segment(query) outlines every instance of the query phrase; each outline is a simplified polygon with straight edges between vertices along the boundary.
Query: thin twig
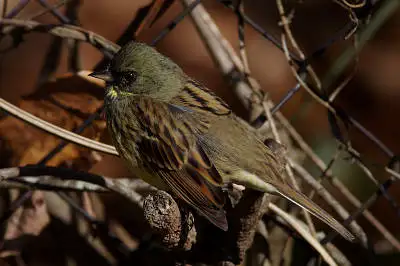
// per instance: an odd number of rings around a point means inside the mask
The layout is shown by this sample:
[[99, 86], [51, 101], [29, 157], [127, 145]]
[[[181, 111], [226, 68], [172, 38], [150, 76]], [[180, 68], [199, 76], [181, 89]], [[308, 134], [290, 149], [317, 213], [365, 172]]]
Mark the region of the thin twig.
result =
[[[238, 18], [238, 29], [239, 49], [239, 53], [242, 66], [237, 66], [238, 68], [242, 68], [243, 75], [246, 80], [251, 87], [253, 93], [258, 94], [254, 97], [262, 98], [261, 86], [251, 75], [250, 67], [249, 65], [247, 51], [245, 43], [245, 35], [244, 12], [244, 2], [241, 0], [237, 3], [236, 13]], [[234, 55], [231, 55], [231, 59], [235, 57]]]
[[2, 98], [0, 98], [0, 109], [1, 109], [14, 116], [17, 118], [22, 120], [35, 127], [45, 131], [62, 139], [78, 145], [108, 154], [119, 156], [117, 152], [113, 146], [102, 143], [73, 133], [69, 131], [54, 125], [37, 117], [6, 101]]
[[[75, 40], [67, 40], [67, 46], [69, 51], [68, 56], [68, 70], [73, 73], [77, 73], [81, 68], [82, 62], [81, 63], [82, 59], [81, 60], [79, 45], [80, 47], [80, 42]], [[73, 0], [69, 2], [68, 2], [65, 13], [70, 21], [69, 25], [70, 24], [78, 26], [80, 25], [78, 13], [79, 13], [79, 8], [81, 4], [81, 0]]]
[[334, 113], [336, 113], [336, 111], [315, 92], [311, 89], [307, 83], [302, 79], [293, 65], [292, 60], [290, 57], [289, 51], [286, 40], [286, 36], [283, 34], [281, 34], [281, 39], [284, 52], [284, 54], [286, 57], [288, 61], [293, 74], [299, 84], [315, 99], [318, 103], [322, 105], [329, 110], [330, 110]]
[[1, 1], [0, 4], [0, 8], [1, 16], [0, 16], [1, 18], [5, 17], [7, 11], [8, 5], [8, 0], [3, 0], [5, 1]]
[[332, 265], [337, 265], [335, 261], [334, 260], [325, 249], [312, 235], [308, 230], [307, 230], [300, 224], [289, 214], [285, 212], [273, 203], [269, 203], [268, 208], [272, 211], [278, 215], [286, 222], [310, 244], [317, 251], [318, 251], [321, 256], [327, 264]]
[[38, 22], [29, 20], [7, 19], [0, 19], [0, 25], [4, 25], [8, 26], [3, 29], [2, 34], [5, 35], [12, 33], [15, 28], [23, 29], [26, 33], [34, 31], [41, 32], [46, 32], [52, 35], [57, 36], [63, 38], [72, 39], [80, 41], [86, 42], [101, 50], [104, 53], [108, 53], [108, 57], [109, 56], [116, 53], [120, 48], [118, 45], [106, 39], [100, 35], [77, 26], [69, 25], [54, 25], [42, 24]]
[[58, 8], [54, 8], [45, 0], [37, 0], [39, 3], [41, 5], [52, 13], [54, 17], [58, 19], [62, 24], [71, 24], [70, 21], [70, 19], [63, 14], [56, 9]]
[[[243, 69], [240, 59], [237, 57], [232, 57], [233, 48], [229, 44], [227, 40], [223, 37], [215, 23], [203, 6], [200, 3], [191, 13], [192, 18], [201, 38], [203, 39], [204, 43], [209, 51], [212, 58], [221, 71], [230, 81], [234, 80], [233, 84], [234, 90], [238, 97], [238, 98], [246, 108], [254, 113], [249, 116], [256, 117], [262, 112], [262, 107], [258, 106], [255, 110], [252, 110], [252, 105], [251, 98], [254, 92], [248, 84], [240, 78], [238, 79], [234, 74], [242, 73]], [[191, 5], [195, 0], [182, 0], [185, 6]]]
[[[282, 50], [282, 47], [280, 41], [268, 33], [264, 28], [259, 25], [248, 16], [242, 12], [242, 16], [245, 22], [257, 32], [266, 39], [268, 40], [275, 45], [278, 49]], [[236, 8], [232, 3], [232, 1], [217, 0], [220, 2], [225, 6], [233, 10], [237, 9]], [[295, 54], [291, 53], [290, 55], [293, 60], [297, 63], [301, 63], [301, 61]]]
[[358, 47], [355, 48], [351, 46], [337, 58], [337, 59], [331, 66], [330, 70], [326, 76], [323, 80], [323, 84], [325, 88], [329, 88], [334, 81], [340, 76], [352, 60], [359, 52], [364, 46], [376, 33], [379, 28], [381, 28], [385, 21], [391, 17], [398, 8], [400, 4], [400, 1], [384, 0], [381, 6], [373, 16], [370, 21], [368, 25], [360, 34]]
[[[285, 14], [285, 10], [282, 3], [282, 0], [276, 0], [277, 6], [279, 13], [281, 21], [281, 25], [283, 28], [286, 35], [290, 42], [290, 43], [298, 54], [298, 55], [303, 62], [305, 62], [306, 58], [304, 54], [300, 48], [297, 42], [294, 37], [290, 27], [290, 21]], [[306, 67], [307, 72], [309, 75], [313, 80], [316, 86], [320, 91], [321, 89], [321, 83], [317, 75], [309, 63]], [[288, 53], [289, 58], [290, 58], [290, 54]]]
[[[394, 176], [391, 176], [382, 183], [384, 184], [376, 184], [377, 188], [377, 189], [374, 194], [375, 195], [379, 196], [383, 195], [388, 201], [392, 207], [396, 210], [396, 214], [400, 217], [400, 207], [393, 196], [388, 191], [389, 187], [397, 181]], [[344, 145], [345, 148], [348, 153], [356, 163], [363, 166], [362, 170], [368, 169], [366, 174], [371, 178], [374, 179], [373, 175], [369, 173], [371, 171], [367, 168], [365, 163], [361, 158], [360, 154], [354, 149], [350, 146], [348, 145]]]
[[3, 17], [8, 19], [11, 18], [12, 18], [19, 14], [27, 5], [29, 2], [29, 0], [20, 0], [18, 4], [7, 14]]
[[[270, 107], [266, 101], [264, 101], [263, 104], [270, 127], [271, 125], [271, 130], [273, 135], [275, 139], [278, 143], [282, 143], [277, 128], [275, 124], [275, 121], [270, 110]], [[294, 174], [291, 167], [287, 161], [285, 164], [285, 169], [288, 176], [291, 184], [293, 185], [296, 190], [301, 191], [300, 187], [297, 181], [294, 176]], [[311, 232], [315, 237], [316, 235], [316, 230], [311, 217], [310, 213], [305, 210], [306, 209], [302, 209], [302, 212], [305, 218]]]
[[186, 8], [164, 28], [151, 43], [151, 45], [155, 45], [160, 41], [170, 32], [177, 26], [179, 22], [183, 20], [187, 15], [191, 13], [194, 8], [200, 3], [200, 0], [195, 0]]
[[49, 7], [44, 10], [42, 10], [32, 15], [27, 17], [26, 20], [34, 20], [46, 14], [51, 11], [59, 8], [65, 5], [72, 0], [60, 0], [59, 2]]
[[[89, 183], [84, 181], [74, 180], [61, 180], [52, 176], [36, 176], [38, 177], [30, 176], [24, 176], [16, 178], [7, 179], [0, 181], [0, 187], [16, 188], [33, 189], [47, 190], [51, 191], [66, 190], [70, 190], [84, 192], [84, 191], [97, 192], [103, 192], [107, 190], [97, 185]], [[4, 178], [2, 175], [0, 178]], [[0, 174], [1, 176], [1, 169]]]
[[[359, 25], [359, 21], [356, 14], [351, 6], [352, 6], [351, 4], [347, 4], [346, 5], [345, 0], [334, 0], [332, 1], [340, 6], [348, 12], [349, 12], [349, 17], [351, 21], [355, 24], [355, 26], [347, 35], [345, 39], [347, 39], [351, 37], [356, 31]], [[361, 7], [364, 5], [360, 6]]]
[[[297, 163], [289, 159], [289, 162], [296, 172], [301, 175], [306, 182], [314, 189], [315, 189], [322, 198], [331, 205], [334, 210], [343, 218], [341, 219], [347, 219], [350, 215], [346, 209], [342, 207], [342, 206], [323, 186], [316, 180], [314, 178], [311, 174], [306, 171], [306, 169]], [[351, 230], [360, 240], [362, 244], [366, 247], [367, 245], [367, 236], [363, 229], [354, 221], [349, 224]]]
[[363, 7], [366, 3], [366, 0], [363, 0], [358, 3], [352, 3], [346, 0], [335, 0], [333, 1], [342, 3], [349, 8], [354, 9]]
[[[330, 111], [333, 115], [337, 115], [338, 111], [332, 106], [330, 102], [326, 101], [320, 96], [315, 93], [313, 89], [311, 89], [307, 83], [303, 81], [303, 80], [298, 74], [296, 70], [292, 66], [291, 68], [293, 73], [297, 80], [312, 97], [320, 104]], [[393, 157], [393, 152], [381, 141], [369, 131], [365, 128], [356, 120], [350, 116], [347, 116], [348, 121], [372, 141], [387, 154], [391, 157]], [[286, 36], [282, 35], [282, 41], [285, 53], [288, 60], [291, 60], [288, 53], [288, 49], [286, 43], [285, 37]], [[387, 190], [382, 193], [388, 197], [391, 197]], [[391, 205], [397, 210], [396, 204]], [[343, 143], [346, 147], [348, 146], [344, 143]]]
[[[33, 166], [6, 168], [0, 169], [0, 183], [4, 180], [13, 180], [22, 177], [23, 179], [35, 177], [39, 178], [40, 177], [46, 179], [50, 176], [55, 179], [79, 181], [89, 183], [95, 186], [99, 186], [116, 192], [124, 196], [133, 202], [142, 205], [142, 196], [135, 190], [153, 190], [155, 189], [140, 179], [124, 178], [120, 178], [116, 179], [85, 172], [72, 170], [72, 169], [56, 167], [38, 166], [33, 165]], [[85, 183], [74, 183], [77, 185], [82, 185]], [[27, 182], [33, 181], [32, 179], [28, 179]], [[79, 190], [79, 186], [74, 188]]]
[[[328, 177], [329, 182], [339, 191], [345, 196], [345, 198], [357, 208], [360, 208], [362, 204], [337, 177], [333, 176], [330, 170], [326, 171], [327, 166], [323, 160], [315, 154], [311, 147], [307, 144], [301, 136], [292, 126], [282, 114], [276, 113], [277, 117], [282, 125], [305, 153], [321, 171], [325, 173]], [[363, 216], [385, 237], [396, 249], [400, 251], [400, 243], [390, 232], [385, 226], [380, 223], [378, 219], [374, 217], [372, 213], [367, 210], [363, 211]], [[394, 173], [398, 173], [390, 169], [386, 169]], [[334, 208], [334, 204], [330, 206]], [[347, 217], [341, 217], [344, 219]]]
[[[239, 1], [236, 13], [237, 13], [238, 17], [238, 27], [239, 43], [239, 47], [240, 55], [243, 66], [243, 72], [248, 81], [251, 86], [252, 90], [260, 91], [260, 86], [258, 82], [250, 76], [250, 70], [247, 57], [247, 53], [245, 48], [244, 33], [244, 22], [243, 15], [244, 9], [242, 1]], [[271, 127], [272, 134], [277, 142], [281, 144], [281, 139], [278, 132], [276, 125], [271, 112], [267, 96], [266, 94], [263, 102], [263, 106], [267, 117], [267, 121]], [[300, 190], [299, 186], [297, 182], [294, 177], [293, 171], [287, 163], [285, 168], [291, 182], [297, 190]], [[307, 211], [303, 210], [304, 215], [312, 233], [315, 234], [315, 226], [314, 226], [310, 215]], [[231, 59], [233, 56], [231, 54]]]
[[[332, 91], [332, 92], [329, 96], [329, 102], [332, 103], [349, 82], [352, 80], [356, 73], [358, 69], [359, 58], [357, 55], [354, 60], [355, 60], [354, 65], [351, 72], [336, 88], [336, 89]], [[358, 41], [357, 38], [354, 38], [353, 43], [355, 50], [358, 45]]]
[[134, 37], [137, 38], [143, 30], [149, 27], [154, 21], [163, 4], [164, 0], [154, 0], [151, 4], [150, 8], [147, 14], [138, 26], [134, 34]]

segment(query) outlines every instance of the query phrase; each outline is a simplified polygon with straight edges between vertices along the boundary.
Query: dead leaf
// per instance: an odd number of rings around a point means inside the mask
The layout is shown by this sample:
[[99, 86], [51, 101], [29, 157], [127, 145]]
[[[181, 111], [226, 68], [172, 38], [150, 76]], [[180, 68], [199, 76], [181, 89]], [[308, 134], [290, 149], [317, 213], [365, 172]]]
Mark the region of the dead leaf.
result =
[[[45, 84], [34, 93], [25, 97], [19, 102], [18, 106], [36, 116], [56, 125], [71, 131], [79, 127], [83, 122], [87, 118], [102, 106], [103, 100], [103, 83], [97, 80], [87, 76], [91, 71], [82, 71], [77, 74], [67, 74]], [[34, 164], [41, 160], [46, 154], [59, 144], [61, 140], [10, 116], [0, 120], [0, 139], [2, 143], [0, 146], [0, 157], [7, 158], [7, 165], [19, 165]], [[87, 162], [93, 161], [90, 152], [86, 149], [70, 144], [65, 147], [62, 151], [49, 161], [48, 165], [54, 166], [58, 166], [62, 164], [67, 164], [72, 167], [75, 160], [84, 158], [84, 164], [79, 163], [79, 167], [82, 171], [83, 164], [87, 170], [91, 166]], [[99, 118], [81, 134], [87, 137], [98, 140], [102, 134], [106, 126], [105, 121]]]

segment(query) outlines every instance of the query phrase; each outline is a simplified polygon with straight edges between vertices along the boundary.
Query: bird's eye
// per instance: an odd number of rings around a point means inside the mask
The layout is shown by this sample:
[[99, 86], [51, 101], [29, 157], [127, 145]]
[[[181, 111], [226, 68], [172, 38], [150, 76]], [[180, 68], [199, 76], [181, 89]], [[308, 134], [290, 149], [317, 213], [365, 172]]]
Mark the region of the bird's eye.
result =
[[126, 87], [131, 85], [135, 81], [137, 77], [137, 73], [134, 71], [124, 71], [126, 72], [122, 72], [118, 73], [118, 82], [121, 87]]
[[134, 71], [129, 71], [125, 73], [124, 74], [124, 75], [126, 78], [128, 82], [133, 82], [135, 81], [137, 77], [137, 73]]

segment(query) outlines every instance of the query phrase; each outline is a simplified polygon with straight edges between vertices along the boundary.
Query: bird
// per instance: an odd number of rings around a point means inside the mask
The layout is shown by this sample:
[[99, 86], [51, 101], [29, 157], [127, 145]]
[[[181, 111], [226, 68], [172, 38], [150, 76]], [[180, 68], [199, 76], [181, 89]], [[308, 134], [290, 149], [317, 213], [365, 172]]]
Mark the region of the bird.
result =
[[306, 196], [289, 184], [284, 177], [282, 163], [276, 155], [243, 120], [233, 113], [229, 105], [200, 82], [190, 77], [173, 61], [159, 52], [153, 47], [141, 42], [130, 41], [117, 52], [106, 67], [88, 75], [105, 81], [104, 110], [108, 128], [113, 144], [120, 155], [135, 174], [151, 185], [168, 192], [182, 200], [213, 224], [226, 232], [229, 229], [224, 206], [226, 202], [225, 189], [230, 185], [236, 185], [250, 189], [281, 196], [304, 209], [327, 224], [349, 241], [354, 241], [355, 237], [344, 226]]

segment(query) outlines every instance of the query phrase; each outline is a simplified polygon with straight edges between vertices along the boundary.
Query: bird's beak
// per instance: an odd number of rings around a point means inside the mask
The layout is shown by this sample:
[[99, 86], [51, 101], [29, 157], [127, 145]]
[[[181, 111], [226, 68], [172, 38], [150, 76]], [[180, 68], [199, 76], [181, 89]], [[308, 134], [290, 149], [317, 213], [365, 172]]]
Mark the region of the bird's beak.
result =
[[90, 73], [89, 76], [103, 80], [107, 82], [112, 82], [113, 80], [112, 74], [107, 70], [103, 70], [99, 71], [97, 71]]

